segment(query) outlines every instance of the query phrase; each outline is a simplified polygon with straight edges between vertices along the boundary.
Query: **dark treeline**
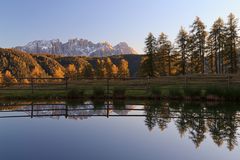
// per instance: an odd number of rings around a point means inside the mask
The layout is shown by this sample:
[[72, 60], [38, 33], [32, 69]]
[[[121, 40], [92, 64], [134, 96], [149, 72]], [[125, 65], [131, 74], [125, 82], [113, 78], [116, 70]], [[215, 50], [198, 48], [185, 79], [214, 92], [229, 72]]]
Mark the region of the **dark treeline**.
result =
[[144, 76], [157, 77], [159, 76], [170, 75], [203, 74], [234, 74], [238, 73], [238, 25], [238, 19], [231, 13], [228, 17], [228, 19], [226, 23], [220, 18], [217, 19], [212, 26], [209, 32], [206, 29], [206, 27], [199, 17], [196, 18], [191, 26], [189, 32], [182, 27], [181, 28], [174, 43], [170, 41], [165, 33], [161, 33], [158, 39], [150, 32], [145, 42], [146, 46], [145, 53], [146, 51], [147, 57], [141, 62], [140, 74]]

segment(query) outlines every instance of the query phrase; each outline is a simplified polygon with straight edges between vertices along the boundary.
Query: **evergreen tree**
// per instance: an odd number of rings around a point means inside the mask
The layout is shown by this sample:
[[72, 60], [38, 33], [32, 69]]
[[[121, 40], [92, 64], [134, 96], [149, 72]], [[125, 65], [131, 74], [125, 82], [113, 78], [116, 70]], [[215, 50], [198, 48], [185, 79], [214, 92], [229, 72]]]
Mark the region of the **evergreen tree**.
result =
[[180, 68], [179, 71], [180, 69], [180, 74], [185, 75], [187, 70], [187, 58], [189, 57], [187, 57], [189, 41], [189, 36], [187, 32], [187, 30], [186, 32], [182, 26], [178, 34], [176, 41], [177, 46], [177, 50], [180, 55], [179, 68]]
[[227, 37], [226, 44], [226, 53], [228, 57], [229, 61], [229, 72], [232, 73], [237, 73], [238, 69], [237, 64], [238, 63], [237, 48], [236, 46], [238, 37], [238, 28], [237, 23], [238, 25], [238, 20], [232, 13], [228, 16], [228, 20], [226, 28], [226, 33]]
[[170, 56], [171, 50], [171, 43], [168, 39], [167, 35], [163, 33], [161, 33], [157, 42], [157, 47], [156, 58], [155, 64], [156, 62], [156, 66], [158, 66], [158, 74], [163, 75], [171, 75], [171, 54]]
[[201, 73], [203, 74], [205, 70], [204, 68], [205, 62], [205, 54], [206, 40], [207, 32], [205, 31], [205, 27], [206, 28], [204, 24], [200, 19], [201, 18], [197, 17], [191, 27], [191, 37], [190, 41], [191, 63], [191, 71], [194, 73]]
[[146, 64], [142, 67], [144, 67], [143, 71], [147, 73], [142, 73], [143, 75], [147, 74], [147, 76], [151, 77], [155, 77], [156, 75], [156, 69], [154, 63], [154, 58], [156, 51], [156, 43], [157, 45], [156, 38], [152, 35], [154, 34], [150, 33], [149, 34], [145, 41], [146, 46], [145, 51], [147, 55], [147, 57], [144, 61], [143, 63]]

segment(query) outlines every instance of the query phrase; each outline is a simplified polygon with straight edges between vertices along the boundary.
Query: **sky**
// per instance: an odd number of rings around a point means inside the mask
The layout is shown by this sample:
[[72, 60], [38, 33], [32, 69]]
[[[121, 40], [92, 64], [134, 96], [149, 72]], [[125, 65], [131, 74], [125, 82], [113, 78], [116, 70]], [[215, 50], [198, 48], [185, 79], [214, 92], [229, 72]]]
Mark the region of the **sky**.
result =
[[115, 45], [120, 42], [126, 42], [140, 53], [144, 53], [144, 40], [150, 31], [157, 37], [162, 32], [166, 33], [173, 42], [181, 26], [188, 30], [190, 25], [192, 24], [196, 16], [199, 16], [208, 28], [211, 27], [212, 24], [219, 16], [226, 20], [229, 13], [233, 13], [240, 18], [240, 0], [0, 0], [0, 47], [5, 48], [10, 48], [15, 46], [24, 45], [29, 42], [35, 40], [48, 40], [58, 38], [65, 43], [68, 39], [75, 38], [81, 38], [90, 40], [94, 42], [100, 42], [107, 41]]

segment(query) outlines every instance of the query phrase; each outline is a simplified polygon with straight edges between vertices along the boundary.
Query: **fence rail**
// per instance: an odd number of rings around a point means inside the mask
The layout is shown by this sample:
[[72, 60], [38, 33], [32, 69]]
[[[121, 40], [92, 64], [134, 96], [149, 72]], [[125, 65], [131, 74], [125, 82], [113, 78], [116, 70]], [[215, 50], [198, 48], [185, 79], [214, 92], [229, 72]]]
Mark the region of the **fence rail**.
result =
[[134, 91], [136, 90], [143, 91], [147, 91], [151, 87], [171, 87], [169, 86], [194, 87], [211, 85], [228, 86], [226, 87], [235, 86], [240, 86], [240, 75], [188, 75], [184, 76], [165, 76], [157, 78], [145, 78], [141, 77], [127, 78], [80, 78], [76, 79], [62, 78], [31, 78], [25, 77], [17, 78], [15, 82], [10, 82], [0, 83], [0, 92], [13, 90], [15, 91], [28, 90], [32, 92], [47, 90], [51, 91], [60, 90], [68, 90], [74, 88], [81, 88], [87, 90], [89, 90], [96, 86], [100, 86], [105, 87], [108, 95], [110, 94], [115, 87], [124, 87], [128, 90]]

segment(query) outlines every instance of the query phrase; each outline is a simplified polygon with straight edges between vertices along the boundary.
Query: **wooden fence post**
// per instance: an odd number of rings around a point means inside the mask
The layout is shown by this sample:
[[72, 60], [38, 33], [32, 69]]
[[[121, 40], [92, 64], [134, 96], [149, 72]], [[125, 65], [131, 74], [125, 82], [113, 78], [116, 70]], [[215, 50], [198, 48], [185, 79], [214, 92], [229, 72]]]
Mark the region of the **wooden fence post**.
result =
[[66, 103], [65, 108], [65, 117], [67, 120], [68, 116], [68, 105]]
[[107, 78], [107, 99], [109, 100], [110, 95], [108, 94], [110, 94], [109, 91], [109, 78]]
[[187, 87], [187, 83], [188, 79], [187, 75], [185, 75], [185, 89]]
[[32, 93], [34, 93], [34, 89], [33, 78], [31, 78], [31, 89]]
[[148, 75], [147, 80], [147, 92], [148, 92], [150, 88], [150, 83], [149, 85], [150, 81], [150, 77]]
[[230, 77], [228, 73], [228, 85], [227, 83], [229, 89], [230, 86]]
[[68, 87], [68, 77], [65, 77], [65, 88], [67, 91]]
[[34, 106], [32, 101], [31, 106], [31, 118], [33, 118], [33, 114]]

